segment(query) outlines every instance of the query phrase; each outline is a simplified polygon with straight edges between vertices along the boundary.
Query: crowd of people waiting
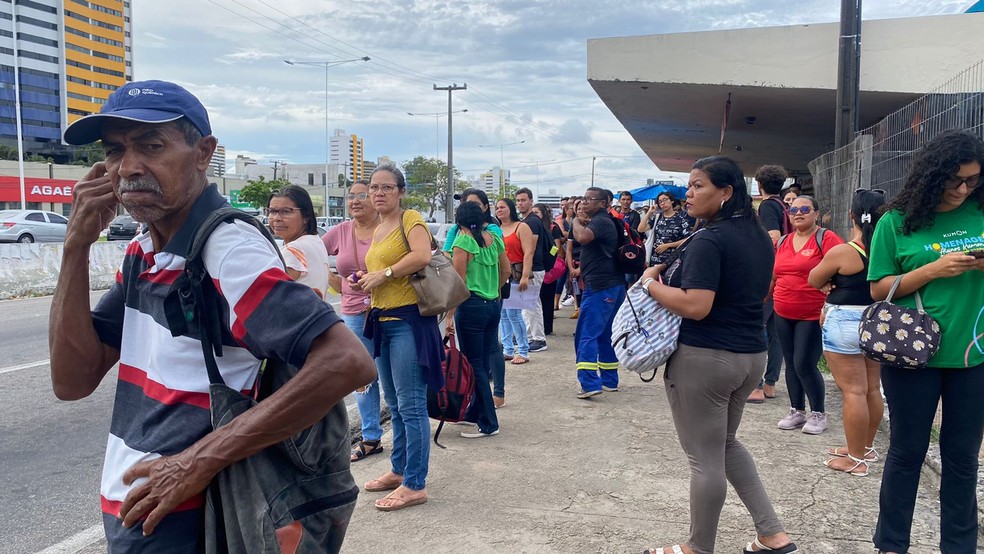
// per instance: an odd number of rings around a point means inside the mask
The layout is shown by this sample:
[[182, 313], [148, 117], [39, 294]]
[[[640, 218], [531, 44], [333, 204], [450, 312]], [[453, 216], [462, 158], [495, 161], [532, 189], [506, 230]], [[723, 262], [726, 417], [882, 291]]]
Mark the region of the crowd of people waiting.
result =
[[[788, 176], [782, 166], [763, 166], [754, 174], [763, 198], [755, 208], [738, 164], [720, 155], [696, 162], [683, 200], [663, 192], [642, 212], [633, 208], [633, 195], [592, 187], [580, 196], [563, 198], [557, 216], [526, 188], [492, 203], [484, 191], [470, 188], [455, 197], [461, 201], [443, 247], [472, 295], [438, 325], [436, 318], [420, 318], [407, 277], [426, 266], [435, 245], [420, 213], [400, 207], [407, 186], [400, 169], [386, 164], [350, 187], [346, 200], [351, 219], [328, 230], [321, 243], [312, 239], [314, 210], [303, 188], [290, 187], [270, 197], [270, 228], [281, 237], [289, 274], [324, 295], [326, 287], [340, 292], [342, 318], [375, 357], [380, 378], [357, 393], [363, 436], [350, 455], [353, 462], [381, 452], [380, 389], [393, 418], [392, 469], [364, 485], [367, 491], [393, 491], [375, 502], [379, 510], [395, 510], [425, 502], [429, 451], [426, 388], [440, 365], [441, 336], [453, 335], [474, 368], [478, 386], [466, 420], [476, 428], [464, 438], [487, 438], [500, 433], [495, 411], [505, 405], [505, 366], [528, 363], [531, 353], [546, 351], [556, 309], [573, 303], [579, 399], [619, 390], [618, 362], [611, 344], [612, 321], [630, 286], [637, 283], [667, 309], [683, 317], [677, 350], [667, 363], [664, 380], [679, 439], [691, 465], [691, 536], [666, 552], [711, 553], [729, 480], [755, 521], [756, 537], [744, 551], [797, 552], [773, 509], [750, 454], [735, 436], [745, 404], [773, 400], [783, 364], [790, 405], [777, 428], [818, 435], [827, 430], [826, 386], [817, 364], [823, 356], [843, 397], [844, 445], [825, 449], [828, 469], [863, 477], [882, 458], [873, 445], [884, 410], [882, 387], [892, 415], [890, 445], [886, 456], [875, 545], [883, 552], [906, 552], [919, 473], [939, 399], [945, 414], [941, 428], [943, 543], [959, 553], [976, 549], [975, 492], [978, 454], [984, 429], [984, 405], [974, 397], [984, 383], [984, 353], [977, 323], [984, 305], [984, 261], [966, 252], [984, 250], [984, 196], [978, 186], [984, 146], [971, 132], [946, 132], [919, 151], [900, 194], [891, 201], [882, 190], [857, 190], [852, 197], [848, 241], [822, 226], [819, 202], [796, 187], [784, 188]], [[875, 363], [860, 353], [858, 325], [865, 307], [884, 297], [898, 274], [904, 276], [895, 297], [904, 306], [922, 289], [925, 307], [943, 326], [942, 348], [926, 370], [912, 371]], [[647, 269], [640, 276], [620, 273], [614, 257], [623, 231], [643, 237]], [[337, 273], [326, 273], [328, 254], [335, 256]], [[975, 238], [974, 247], [951, 238], [956, 236]]]

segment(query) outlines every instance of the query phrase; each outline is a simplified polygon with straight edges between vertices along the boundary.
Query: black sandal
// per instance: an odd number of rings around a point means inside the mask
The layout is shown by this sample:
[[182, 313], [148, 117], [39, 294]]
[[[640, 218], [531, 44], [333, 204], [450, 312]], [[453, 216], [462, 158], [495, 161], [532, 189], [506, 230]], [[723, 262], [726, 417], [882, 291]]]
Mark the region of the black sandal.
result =
[[358, 461], [368, 456], [383, 452], [383, 448], [379, 439], [374, 441], [360, 441], [359, 445], [351, 451], [351, 461]]

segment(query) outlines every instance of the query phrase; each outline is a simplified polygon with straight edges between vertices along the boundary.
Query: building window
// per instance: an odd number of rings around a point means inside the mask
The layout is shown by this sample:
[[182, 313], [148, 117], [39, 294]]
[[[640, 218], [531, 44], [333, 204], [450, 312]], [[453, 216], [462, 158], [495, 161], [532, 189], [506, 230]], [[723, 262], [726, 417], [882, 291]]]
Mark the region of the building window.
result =
[[313, 186], [314, 184], [314, 173], [309, 173], [308, 176], [308, 186]]
[[22, 22], [28, 24], [39, 27], [54, 30], [58, 30], [58, 26], [57, 24], [21, 15], [18, 15], [17, 22]]
[[55, 56], [50, 56], [29, 51], [19, 50], [18, 53], [18, 57], [29, 58], [56, 64], [59, 63], [59, 58]]
[[31, 0], [17, 0], [18, 6], [22, 6], [31, 8], [48, 13], [57, 14], [57, 8], [39, 3]]

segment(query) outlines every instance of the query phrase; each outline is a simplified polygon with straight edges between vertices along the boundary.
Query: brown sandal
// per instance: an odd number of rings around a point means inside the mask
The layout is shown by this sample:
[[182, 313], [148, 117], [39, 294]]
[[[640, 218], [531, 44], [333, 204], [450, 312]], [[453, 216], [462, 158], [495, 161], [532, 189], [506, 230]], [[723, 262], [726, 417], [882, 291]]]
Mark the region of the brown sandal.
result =
[[527, 363], [530, 360], [527, 358], [519, 355], [515, 355], [512, 360], [511, 363], [514, 365], [519, 365]]

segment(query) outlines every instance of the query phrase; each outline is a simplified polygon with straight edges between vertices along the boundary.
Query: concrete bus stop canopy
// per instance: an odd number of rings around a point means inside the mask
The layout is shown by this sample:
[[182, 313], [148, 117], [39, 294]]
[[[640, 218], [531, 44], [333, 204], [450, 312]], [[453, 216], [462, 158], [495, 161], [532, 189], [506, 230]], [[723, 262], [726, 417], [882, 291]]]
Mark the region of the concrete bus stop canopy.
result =
[[[746, 173], [765, 163], [781, 163], [795, 173], [806, 173], [808, 162], [833, 148], [839, 23], [594, 39], [588, 40], [588, 80], [594, 90], [654, 163], [663, 171], [688, 171], [695, 160], [718, 152], [729, 94], [731, 103], [722, 152], [742, 163]], [[978, 30], [984, 26], [984, 13], [867, 21], [862, 24], [860, 128], [867, 127], [947, 81], [952, 76], [984, 58], [984, 43], [978, 39]]]

